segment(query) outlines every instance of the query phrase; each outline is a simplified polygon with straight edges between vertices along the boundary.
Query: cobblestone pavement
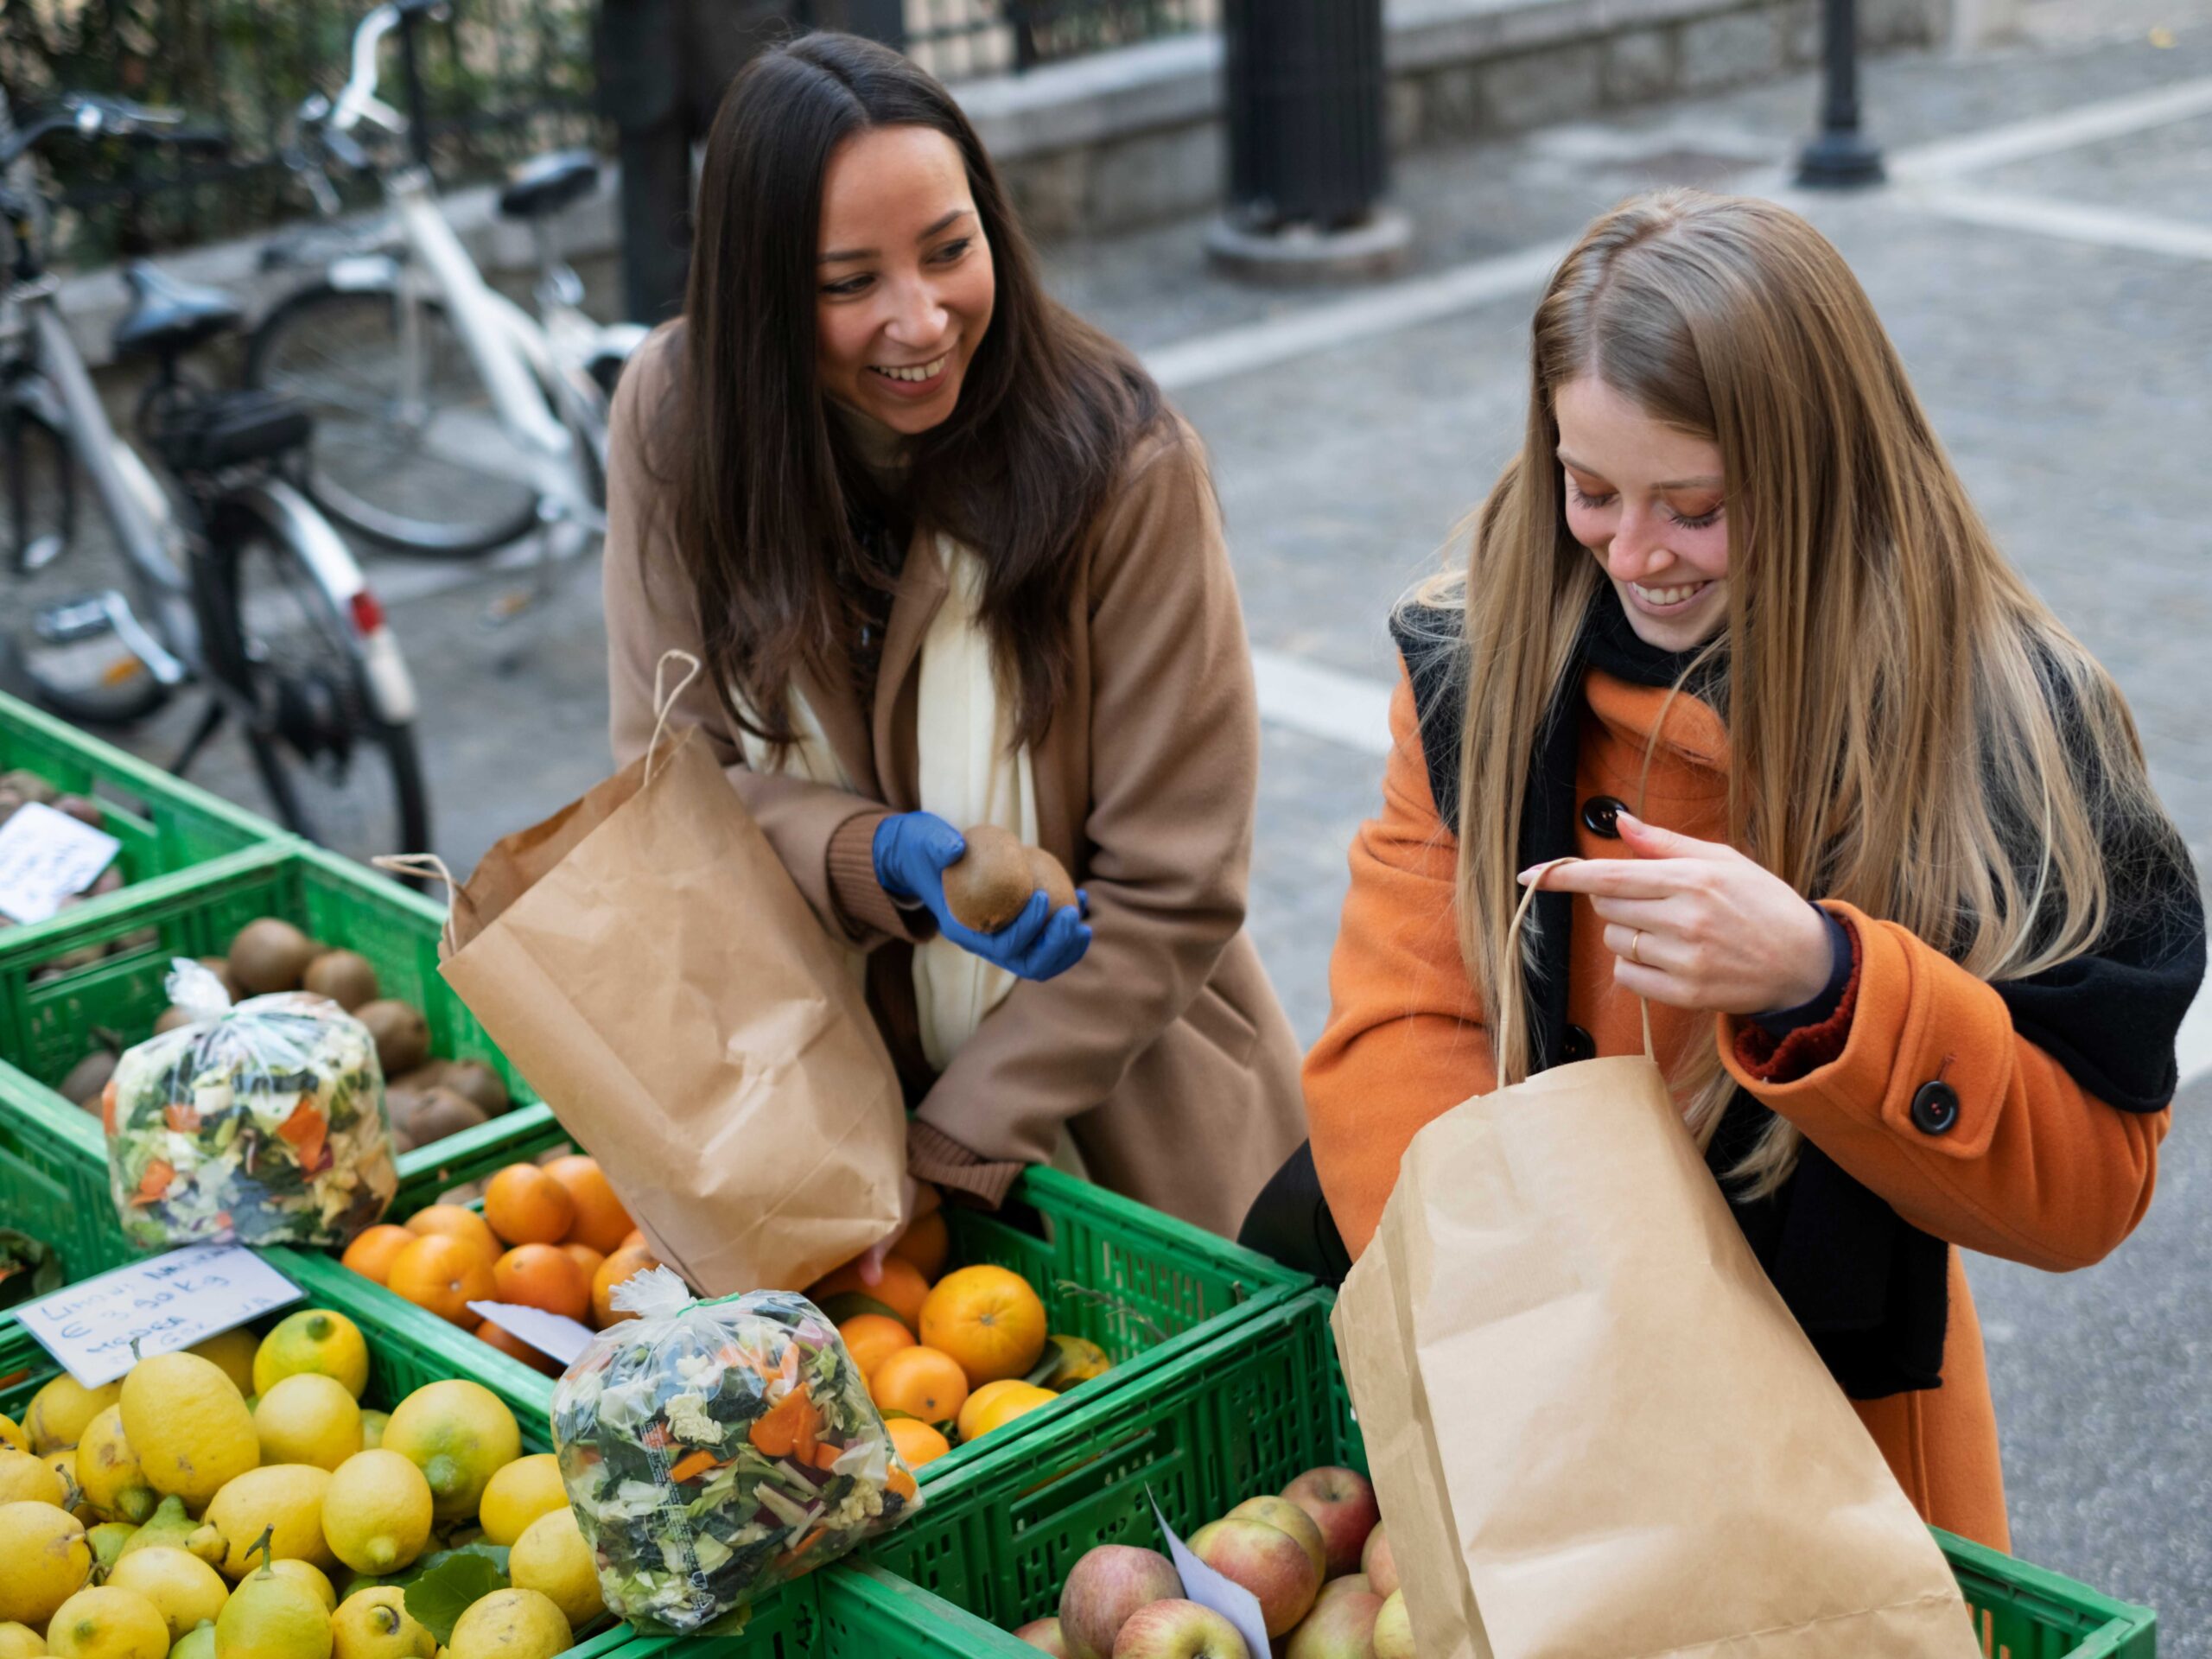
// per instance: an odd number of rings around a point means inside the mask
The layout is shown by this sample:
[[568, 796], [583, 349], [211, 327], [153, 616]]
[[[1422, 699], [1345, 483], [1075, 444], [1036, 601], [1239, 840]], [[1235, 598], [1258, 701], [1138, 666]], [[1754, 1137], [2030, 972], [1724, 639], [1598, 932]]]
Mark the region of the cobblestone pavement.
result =
[[[2136, 710], [2156, 775], [2202, 866], [2212, 866], [2212, 721], [2207, 721], [2212, 572], [2212, 6], [2204, 0], [2030, 0], [2020, 43], [1967, 59], [1905, 56], [1868, 67], [1867, 122], [1906, 180], [1887, 190], [1806, 205], [1866, 283], [1967, 483], [2014, 559], [2120, 679]], [[1390, 315], [1392, 296], [1280, 293], [1236, 287], [1206, 272], [1195, 223], [1048, 252], [1060, 292], [1175, 373], [1178, 400], [1211, 445], [1255, 647], [1288, 677], [1269, 696], [1251, 925], [1300, 1033], [1310, 1039], [1326, 1014], [1325, 963], [1344, 883], [1344, 848], [1377, 794], [1379, 696], [1395, 671], [1382, 623], [1392, 599], [1437, 564], [1516, 441], [1525, 397], [1525, 332], [1535, 280], [1503, 283], [1487, 302]], [[2160, 1197], [2138, 1237], [2107, 1265], [2063, 1279], [1976, 1260], [2021, 1554], [2161, 1609], [2167, 1655], [2212, 1655], [2212, 1420], [2202, 1381], [2212, 1339], [2210, 1080], [2188, 1090], [2166, 1148]], [[505, 575], [442, 588], [446, 574], [379, 560], [376, 572], [425, 690], [440, 849], [463, 868], [493, 840], [579, 793], [603, 773], [605, 699], [594, 575], [575, 570], [557, 600], [497, 635], [478, 622]], [[1420, 227], [1416, 267], [1400, 292], [1567, 238], [1598, 210], [1661, 182], [1776, 188], [1815, 105], [1809, 77], [1415, 158], [1401, 168], [1397, 193]], [[1915, 174], [1939, 141], [1996, 130], [2017, 142], [1974, 171]], [[1252, 329], [1257, 367], [1222, 372], [1218, 342]], [[2212, 1036], [2200, 1007], [2183, 1071], [2212, 1066]], [[2152, 99], [2208, 93], [2188, 112], [2149, 121]], [[2094, 132], [2066, 118], [2094, 107], [2113, 118]], [[1319, 687], [1297, 679], [1316, 667], [1355, 677]], [[1333, 740], [1351, 709], [1354, 741]]]

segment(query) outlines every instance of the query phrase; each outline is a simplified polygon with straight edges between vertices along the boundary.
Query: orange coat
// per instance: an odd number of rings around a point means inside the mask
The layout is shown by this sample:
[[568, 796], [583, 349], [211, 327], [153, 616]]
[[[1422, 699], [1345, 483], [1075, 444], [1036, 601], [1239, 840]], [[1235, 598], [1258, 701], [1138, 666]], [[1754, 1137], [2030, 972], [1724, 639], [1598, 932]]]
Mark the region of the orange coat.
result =
[[[1841, 1053], [1792, 1081], [1763, 1082], [1736, 1062], [1738, 1020], [1652, 1006], [1659, 1061], [1671, 1071], [1693, 1043], [1715, 1043], [1737, 1083], [1799, 1127], [1840, 1166], [1921, 1230], [1958, 1245], [2060, 1271], [2093, 1264], [2130, 1233], [2148, 1205], [2169, 1115], [2111, 1109], [2082, 1090], [2055, 1059], [2016, 1033], [1999, 994], [1901, 927], [1832, 901], [1859, 946], [1856, 1007]], [[1338, 1225], [1355, 1257], [1372, 1237], [1409, 1140], [1427, 1122], [1497, 1084], [1491, 1042], [1456, 939], [1456, 838], [1445, 828], [1432, 795], [1409, 684], [1395, 692], [1382, 814], [1363, 825], [1351, 852], [1351, 882], [1331, 966], [1332, 1016], [1303, 1072], [1315, 1165]], [[2009, 1541], [1995, 1423], [1977, 1319], [1957, 1250], [1952, 1251], [1942, 1387], [1853, 1403], [1915, 1506], [1931, 1522], [2002, 1549]], [[1686, 695], [1675, 698], [1645, 779], [1643, 758], [1668, 694], [1588, 670], [1576, 799], [1603, 794], [1629, 802], [1646, 821], [1702, 840], [1726, 840], [1726, 729], [1710, 709]], [[1572, 932], [1568, 1016], [1606, 1057], [1642, 1051], [1637, 1001], [1614, 988], [1599, 920], [1579, 895]], [[1946, 1135], [1916, 1128], [1908, 1108], [1920, 1085], [1940, 1076], [1957, 1091], [1960, 1117]], [[1622, 843], [1579, 825], [1577, 851], [1586, 858], [1624, 856]]]

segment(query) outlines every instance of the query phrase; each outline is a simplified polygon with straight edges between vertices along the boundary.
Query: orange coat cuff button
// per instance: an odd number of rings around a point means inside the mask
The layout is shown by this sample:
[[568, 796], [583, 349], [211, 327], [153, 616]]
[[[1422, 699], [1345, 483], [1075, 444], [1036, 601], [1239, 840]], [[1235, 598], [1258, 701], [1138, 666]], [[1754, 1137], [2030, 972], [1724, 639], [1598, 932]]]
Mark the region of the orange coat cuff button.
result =
[[1923, 1084], [1912, 1097], [1909, 1112], [1916, 1127], [1929, 1135], [1940, 1135], [1949, 1131], [1956, 1123], [1960, 1116], [1960, 1103], [1955, 1090], [1945, 1082], [1936, 1080]]

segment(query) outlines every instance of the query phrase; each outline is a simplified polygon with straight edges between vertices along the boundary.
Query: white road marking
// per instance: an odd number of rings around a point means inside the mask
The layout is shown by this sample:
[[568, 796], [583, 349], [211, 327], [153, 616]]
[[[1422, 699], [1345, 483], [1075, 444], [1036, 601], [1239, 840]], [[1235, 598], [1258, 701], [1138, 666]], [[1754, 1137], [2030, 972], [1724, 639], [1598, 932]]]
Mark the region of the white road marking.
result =
[[2137, 213], [2011, 193], [1996, 193], [1965, 186], [1923, 187], [1906, 186], [1889, 199], [1899, 207], [1923, 209], [1956, 221], [2112, 248], [2129, 249], [2202, 261], [2212, 261], [2212, 227]]
[[1392, 686], [1264, 648], [1255, 648], [1251, 652], [1262, 720], [1309, 735], [1372, 754], [1387, 754], [1391, 747], [1388, 712]]
[[1887, 157], [1887, 168], [1892, 179], [1929, 180], [1950, 177], [2134, 134], [2153, 127], [2212, 113], [2212, 77], [2203, 77], [2152, 91], [2126, 95], [1915, 147]]

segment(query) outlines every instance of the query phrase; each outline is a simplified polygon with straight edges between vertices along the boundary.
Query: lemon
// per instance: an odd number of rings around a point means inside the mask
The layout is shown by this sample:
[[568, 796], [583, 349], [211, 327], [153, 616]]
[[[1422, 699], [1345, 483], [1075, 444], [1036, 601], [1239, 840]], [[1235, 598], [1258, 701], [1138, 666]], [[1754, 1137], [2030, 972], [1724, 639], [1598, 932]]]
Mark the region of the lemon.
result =
[[170, 1649], [169, 1659], [216, 1659], [215, 1627], [213, 1621], [205, 1621], [178, 1641]]
[[143, 1469], [123, 1429], [120, 1405], [106, 1407], [88, 1423], [75, 1452], [74, 1476], [87, 1502], [103, 1520], [143, 1523], [153, 1514], [159, 1497], [145, 1482]]
[[509, 1562], [510, 1580], [515, 1587], [537, 1591], [553, 1601], [573, 1628], [585, 1624], [606, 1611], [592, 1548], [582, 1537], [574, 1510], [565, 1507], [534, 1520], [512, 1548]]
[[189, 1508], [207, 1504], [229, 1481], [259, 1465], [259, 1450], [252, 1418], [229, 1378], [210, 1360], [179, 1351], [140, 1361], [124, 1380], [120, 1398], [122, 1427], [138, 1458], [148, 1484], [160, 1494], [181, 1496]]
[[22, 1422], [33, 1452], [43, 1454], [76, 1445], [93, 1415], [119, 1398], [120, 1384], [112, 1382], [88, 1390], [65, 1373], [51, 1380], [33, 1396]]
[[91, 1526], [86, 1534], [93, 1555], [96, 1573], [103, 1582], [139, 1529], [127, 1522], [106, 1522]]
[[264, 1336], [255, 1353], [252, 1369], [253, 1392], [265, 1396], [278, 1381], [297, 1374], [319, 1374], [332, 1377], [344, 1385], [357, 1401], [365, 1388], [368, 1376], [367, 1346], [358, 1326], [343, 1314], [323, 1309], [308, 1309], [289, 1315]]
[[25, 1452], [31, 1450], [28, 1434], [14, 1420], [4, 1414], [0, 1414], [0, 1447]]
[[0, 1575], [0, 1621], [16, 1621], [37, 1628], [43, 1628], [56, 1608], [86, 1583], [92, 1567], [92, 1554], [81, 1522], [56, 1507], [41, 1503], [0, 1503], [0, 1559], [9, 1569]]
[[181, 1548], [212, 1564], [221, 1560], [223, 1546], [219, 1530], [188, 1516], [183, 1499], [172, 1495], [162, 1499], [150, 1518], [122, 1543], [121, 1554], [127, 1555], [138, 1550], [165, 1546]]
[[34, 1502], [69, 1510], [68, 1485], [41, 1455], [11, 1450], [0, 1451], [0, 1503]]
[[1045, 1379], [1046, 1385], [1058, 1392], [1104, 1375], [1110, 1368], [1110, 1358], [1101, 1346], [1087, 1339], [1059, 1333], [1048, 1335], [1048, 1348], [1058, 1356], [1054, 1370]]
[[241, 1326], [225, 1332], [184, 1351], [216, 1364], [231, 1380], [242, 1397], [253, 1392], [253, 1360], [261, 1339], [249, 1328]]
[[511, 1588], [493, 1592], [471, 1605], [454, 1624], [448, 1646], [448, 1659], [550, 1659], [573, 1644], [573, 1632], [556, 1605], [543, 1594], [531, 1590]]
[[474, 1382], [453, 1378], [428, 1384], [410, 1394], [390, 1415], [382, 1446], [408, 1458], [425, 1473], [435, 1502], [435, 1517], [441, 1522], [461, 1521], [475, 1514], [484, 1490], [494, 1471], [521, 1456], [520, 1432], [511, 1410], [487, 1389]]
[[152, 1604], [166, 1622], [168, 1635], [163, 1648], [180, 1640], [204, 1620], [214, 1620], [230, 1593], [230, 1587], [210, 1565], [179, 1548], [158, 1547], [139, 1551], [118, 1561], [105, 1580], [109, 1586], [134, 1591]]
[[406, 1611], [404, 1590], [397, 1586], [377, 1586], [358, 1592], [343, 1602], [333, 1618], [334, 1659], [432, 1659], [437, 1644], [430, 1630]]
[[314, 1592], [296, 1581], [266, 1572], [257, 1572], [245, 1578], [226, 1603], [215, 1625], [215, 1659], [328, 1659], [332, 1650], [331, 1616]]
[[328, 1471], [308, 1464], [281, 1464], [252, 1469], [227, 1482], [209, 1503], [204, 1519], [223, 1536], [226, 1552], [218, 1565], [224, 1574], [236, 1581], [257, 1565], [253, 1553], [265, 1529], [272, 1533], [267, 1553], [270, 1560], [290, 1558], [308, 1560], [320, 1567], [334, 1564], [323, 1535], [321, 1522], [323, 1500], [332, 1478]]
[[38, 1632], [22, 1624], [11, 1621], [0, 1624], [0, 1659], [37, 1659], [48, 1652], [44, 1640]]
[[374, 1576], [396, 1572], [410, 1564], [428, 1545], [435, 1512], [434, 1496], [427, 1478], [417, 1465], [395, 1450], [364, 1451], [347, 1459], [332, 1477], [324, 1498], [322, 1524], [328, 1546], [337, 1558], [356, 1572]]
[[170, 1644], [169, 1630], [159, 1610], [143, 1596], [127, 1589], [108, 1586], [81, 1589], [54, 1613], [47, 1635], [49, 1651], [58, 1659], [165, 1659]]
[[365, 1410], [361, 1413], [362, 1449], [366, 1450], [377, 1449], [381, 1446], [385, 1430], [390, 1417], [390, 1413], [379, 1410]]
[[988, 1407], [982, 1411], [976, 1425], [975, 1437], [988, 1435], [1027, 1413], [1053, 1403], [1058, 1396], [1051, 1390], [1024, 1382], [1018, 1382], [1015, 1387], [995, 1396]]
[[361, 1449], [360, 1410], [356, 1399], [338, 1379], [321, 1374], [302, 1372], [283, 1377], [264, 1394], [253, 1415], [263, 1464], [303, 1463], [331, 1471]]
[[64, 1494], [60, 1505], [75, 1515], [89, 1527], [103, 1518], [92, 1508], [78, 1480], [76, 1471], [77, 1446], [72, 1446], [46, 1454], [42, 1460], [62, 1484]]
[[556, 1456], [549, 1452], [522, 1457], [498, 1470], [487, 1484], [480, 1500], [479, 1515], [486, 1539], [494, 1545], [512, 1546], [531, 1523], [546, 1513], [568, 1508], [569, 1501]]
[[338, 1596], [330, 1579], [321, 1569], [306, 1560], [281, 1558], [269, 1562], [267, 1570], [276, 1576], [304, 1586], [315, 1595], [327, 1611], [334, 1611], [338, 1605]]

